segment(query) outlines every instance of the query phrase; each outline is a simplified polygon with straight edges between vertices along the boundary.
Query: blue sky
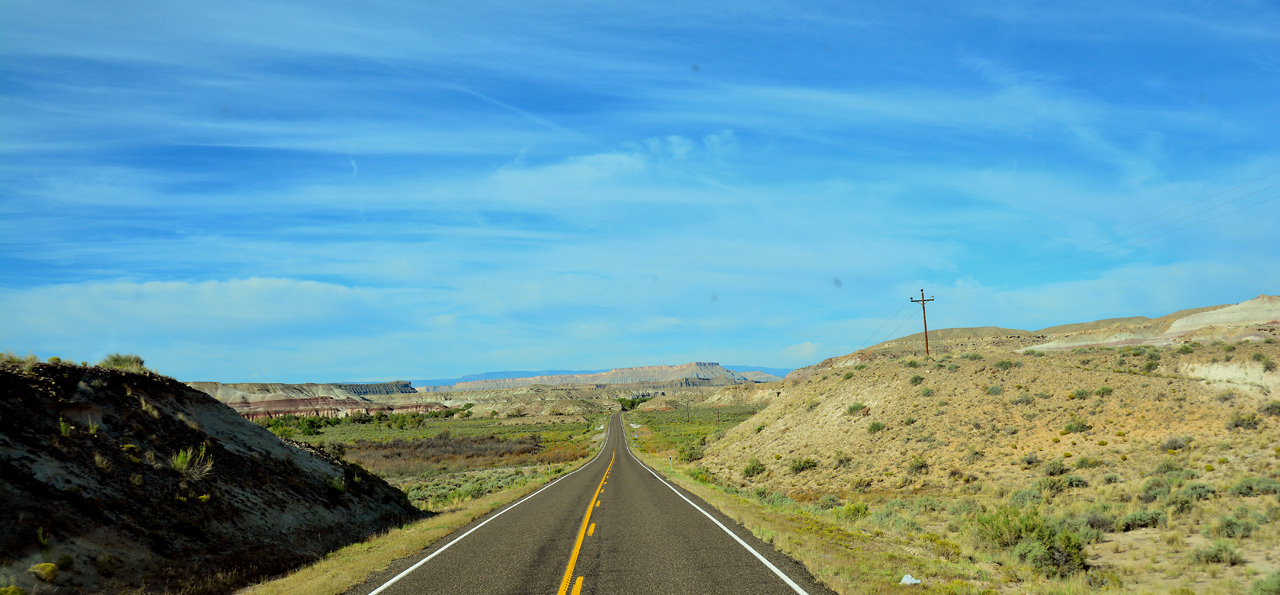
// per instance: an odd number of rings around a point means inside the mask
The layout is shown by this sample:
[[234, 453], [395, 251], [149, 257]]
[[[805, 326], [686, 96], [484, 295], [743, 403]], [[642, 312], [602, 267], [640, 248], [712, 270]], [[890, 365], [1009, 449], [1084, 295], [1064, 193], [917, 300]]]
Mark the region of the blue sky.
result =
[[116, 351], [140, 353], [157, 370], [183, 380], [294, 382], [448, 377], [494, 369], [587, 369], [707, 361], [795, 368], [920, 329], [911, 295], [932, 294], [931, 328], [995, 325], [1028, 329], [1115, 316], [1149, 316], [1280, 292], [1280, 10], [1274, 3], [1018, 2], [915, 3], [659, 2], [80, 3], [8, 1], [0, 10], [0, 350], [90, 361]]

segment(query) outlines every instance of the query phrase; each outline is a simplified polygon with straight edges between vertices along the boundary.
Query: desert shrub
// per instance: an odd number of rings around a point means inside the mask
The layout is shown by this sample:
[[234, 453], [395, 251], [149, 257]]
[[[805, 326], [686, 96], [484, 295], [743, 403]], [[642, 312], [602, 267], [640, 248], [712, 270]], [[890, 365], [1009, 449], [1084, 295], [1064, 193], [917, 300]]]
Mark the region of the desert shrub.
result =
[[1239, 428], [1244, 429], [1257, 429], [1260, 422], [1257, 413], [1252, 412], [1246, 413], [1242, 413], [1237, 411], [1233, 411], [1226, 425], [1227, 430]]
[[912, 359], [905, 362], [904, 361], [904, 365], [909, 368], [919, 368], [919, 361]]
[[1090, 395], [1090, 391], [1086, 389], [1078, 389], [1069, 394], [1070, 398], [1075, 399], [1085, 399]]
[[1034, 485], [1042, 494], [1057, 495], [1071, 488], [1087, 487], [1088, 483], [1082, 478], [1072, 475], [1067, 476], [1051, 476], [1042, 478], [1036, 481]]
[[1046, 463], [1043, 470], [1046, 476], [1059, 476], [1068, 472], [1068, 466], [1060, 459], [1053, 459]]
[[102, 359], [97, 365], [103, 367], [117, 369], [129, 372], [143, 373], [150, 371], [145, 367], [143, 358], [134, 354], [129, 354], [113, 353]]
[[701, 437], [696, 440], [687, 440], [679, 446], [677, 453], [677, 460], [684, 462], [691, 462], [699, 460], [703, 458], [706, 441], [705, 437]]
[[1118, 475], [1114, 473], [1109, 473], [1103, 476], [1103, 483], [1107, 485], [1111, 485], [1119, 483], [1120, 479]]
[[848, 466], [852, 459], [852, 457], [843, 451], [837, 450], [835, 453], [835, 467], [840, 468]]
[[1280, 400], [1272, 400], [1260, 407], [1259, 412], [1262, 414], [1270, 416], [1280, 416]]
[[1229, 494], [1246, 497], [1253, 497], [1268, 494], [1280, 494], [1280, 482], [1269, 478], [1258, 478], [1245, 478], [1241, 480], [1229, 490]]
[[1182, 354], [1191, 354], [1194, 350], [1191, 345], [1185, 344], [1176, 349], [1177, 353]]
[[867, 408], [867, 406], [859, 402], [856, 402], [849, 405], [846, 409], [846, 415], [854, 415], [858, 413]]
[[1010, 402], [1015, 405], [1031, 405], [1034, 401], [1029, 393], [1024, 393]]
[[867, 429], [868, 433], [876, 433], [882, 430], [886, 427], [883, 423], [877, 421], [870, 424]]
[[994, 363], [993, 366], [1000, 370], [1008, 370], [1014, 366], [1014, 362], [1007, 360], [1002, 360]]
[[1113, 389], [1107, 386], [1102, 386], [1095, 391], [1095, 395], [1100, 396], [1108, 396], [1113, 393]]
[[896, 510], [886, 507], [875, 511], [870, 517], [870, 521], [874, 524], [882, 528], [908, 532], [919, 532], [921, 529], [920, 525], [913, 519], [900, 515]]
[[1047, 523], [1034, 510], [1023, 513], [1016, 508], [1004, 506], [989, 514], [979, 514], [974, 517], [974, 535], [981, 545], [994, 549], [1013, 549], [1020, 560], [1033, 566], [1042, 573], [1052, 576], [1065, 576], [1082, 571], [1085, 567], [1085, 556], [1082, 540], [1075, 532]]
[[946, 366], [947, 371], [954, 372], [958, 370], [958, 365], [954, 363], [951, 363]]
[[1024, 508], [1030, 505], [1034, 505], [1039, 504], [1042, 500], [1039, 489], [1029, 488], [1014, 492], [1009, 498], [1009, 505], [1018, 508]]
[[840, 502], [839, 498], [831, 494], [824, 494], [815, 504], [816, 507], [821, 510], [829, 510], [839, 506]]
[[1162, 477], [1151, 477], [1143, 484], [1142, 491], [1137, 498], [1144, 503], [1150, 503], [1169, 494], [1171, 489], [1166, 479]]
[[1102, 466], [1105, 464], [1103, 461], [1093, 457], [1083, 456], [1076, 460], [1074, 467], [1077, 469], [1083, 469], [1094, 468]]
[[854, 372], [850, 371], [848, 371], [843, 375], [843, 379], [845, 380], [849, 380], [850, 379], [854, 376]]
[[1184, 493], [1180, 492], [1176, 492], [1169, 495], [1166, 501], [1166, 505], [1170, 507], [1174, 512], [1181, 513], [1185, 513], [1191, 511], [1195, 505], [1195, 500]]
[[929, 397], [934, 394], [934, 390], [930, 388], [926, 387], [922, 387], [920, 390], [920, 395], [923, 397]]
[[1278, 570], [1264, 578], [1260, 579], [1253, 584], [1248, 595], [1280, 595], [1280, 570]]
[[987, 394], [992, 396], [996, 396], [1004, 392], [1004, 389], [997, 386], [993, 384], [993, 385], [987, 387]]
[[748, 478], [753, 477], [762, 473], [766, 470], [762, 463], [757, 458], [751, 457], [743, 471], [743, 475]]
[[1230, 543], [1224, 540], [1215, 540], [1213, 544], [1196, 550], [1191, 555], [1191, 559], [1197, 563], [1206, 564], [1222, 564], [1230, 566], [1238, 565], [1244, 561], [1239, 552], [1232, 547]]
[[1248, 538], [1257, 530], [1258, 526], [1249, 520], [1246, 514], [1246, 518], [1237, 518], [1237, 516], [1221, 516], [1217, 522], [1210, 531], [1213, 536], [1231, 538]]
[[1194, 438], [1187, 436], [1183, 437], [1168, 437], [1159, 445], [1158, 450], [1162, 452], [1175, 451], [1186, 449], [1190, 444]]
[[1218, 393], [1215, 397], [1217, 401], [1225, 403], [1234, 400], [1236, 396], [1235, 392], [1230, 390], [1225, 390]]
[[869, 508], [867, 504], [863, 502], [850, 502], [836, 512], [838, 517], [848, 520], [857, 520], [866, 517], [869, 513]]
[[1193, 500], [1206, 500], [1212, 497], [1216, 491], [1214, 487], [1203, 483], [1191, 483], [1182, 488], [1181, 493]]
[[789, 467], [793, 473], [800, 473], [817, 467], [819, 463], [815, 460], [810, 458], [803, 458], [794, 460]]
[[914, 386], [918, 385], [922, 383], [924, 379], [921, 375], [913, 375], [910, 379], [910, 383]]
[[1030, 452], [1024, 455], [1020, 461], [1024, 466], [1029, 467], [1035, 466], [1041, 462], [1041, 459], [1037, 453], [1033, 452]]
[[1084, 420], [1077, 417], [1073, 414], [1070, 422], [1065, 426], [1064, 430], [1069, 433], [1082, 433], [1092, 429], [1092, 426], [1090, 425]]
[[1161, 511], [1139, 511], [1127, 515], [1118, 520], [1115, 525], [1115, 531], [1126, 532], [1138, 528], [1153, 527], [1157, 527], [1165, 523], [1167, 517], [1165, 513]]
[[179, 473], [185, 481], [197, 481], [207, 476], [212, 471], [212, 459], [207, 455], [205, 446], [201, 445], [199, 452], [192, 448], [185, 449], [174, 454], [170, 459], [170, 467]]
[[918, 455], [911, 460], [907, 467], [908, 474], [917, 475], [927, 473], [930, 467], [929, 462], [922, 456]]
[[711, 483], [712, 481], [710, 470], [703, 466], [699, 466], [694, 469], [687, 471], [687, 475], [692, 479], [700, 483]]

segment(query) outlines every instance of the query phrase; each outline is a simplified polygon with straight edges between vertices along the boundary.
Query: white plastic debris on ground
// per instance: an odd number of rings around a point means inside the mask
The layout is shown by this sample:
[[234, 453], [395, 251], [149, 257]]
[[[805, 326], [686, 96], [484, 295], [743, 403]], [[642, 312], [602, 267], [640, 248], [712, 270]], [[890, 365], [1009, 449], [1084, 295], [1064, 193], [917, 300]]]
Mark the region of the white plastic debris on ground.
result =
[[899, 584], [912, 585], [921, 584], [920, 580], [916, 579], [909, 574], [906, 574], [902, 579]]

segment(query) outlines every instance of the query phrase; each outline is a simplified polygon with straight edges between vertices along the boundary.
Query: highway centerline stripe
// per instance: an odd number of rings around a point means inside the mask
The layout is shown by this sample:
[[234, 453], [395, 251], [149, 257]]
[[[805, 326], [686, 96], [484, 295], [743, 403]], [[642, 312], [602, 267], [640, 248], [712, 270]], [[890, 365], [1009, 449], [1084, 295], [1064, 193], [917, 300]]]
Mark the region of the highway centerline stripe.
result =
[[664, 479], [655, 471], [647, 466], [632, 454], [628, 444], [627, 449], [628, 455], [661, 482], [668, 487], [680, 497], [713, 522], [772, 571], [797, 593], [801, 595], [809, 595], [807, 592], [761, 554], [729, 529], [717, 519], [692, 501]]
[[[595, 507], [599, 506], [599, 495], [604, 485], [604, 476], [602, 479], [589, 504], [581, 526], [567, 567], [557, 595], [564, 595], [568, 593], [570, 584], [573, 579], [573, 573], [579, 553], [589, 525], [592, 512]], [[609, 465], [606, 470], [605, 477], [609, 473], [616, 457], [616, 445]], [[580, 592], [582, 577], [579, 577], [575, 593]]]
[[[611, 424], [606, 424], [606, 436], [601, 449], [591, 460], [577, 469], [549, 483], [533, 493], [528, 495], [503, 509], [437, 550], [386, 582], [373, 591], [368, 595], [377, 595], [453, 545], [498, 517], [542, 492], [564, 479], [591, 465], [602, 455], [611, 438]], [[616, 456], [616, 448], [613, 455]]]

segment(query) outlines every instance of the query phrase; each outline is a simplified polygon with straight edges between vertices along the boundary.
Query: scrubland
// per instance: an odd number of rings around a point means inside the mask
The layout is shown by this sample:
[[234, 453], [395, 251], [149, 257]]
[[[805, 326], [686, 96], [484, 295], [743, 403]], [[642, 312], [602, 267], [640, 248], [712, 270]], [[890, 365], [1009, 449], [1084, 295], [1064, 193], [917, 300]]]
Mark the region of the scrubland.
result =
[[904, 573], [925, 581], [915, 590], [963, 593], [1082, 593], [1103, 591], [1153, 593], [1277, 593], [1280, 578], [1280, 401], [1273, 393], [1280, 350], [1274, 341], [1078, 349], [1046, 353], [972, 349], [925, 356], [910, 352], [882, 353], [816, 371], [805, 379], [759, 386], [755, 397], [769, 405], [735, 425], [697, 425], [711, 413], [677, 411], [628, 414], [653, 465], [683, 470], [683, 483], [801, 561], [837, 591], [851, 593], [895, 592]]

